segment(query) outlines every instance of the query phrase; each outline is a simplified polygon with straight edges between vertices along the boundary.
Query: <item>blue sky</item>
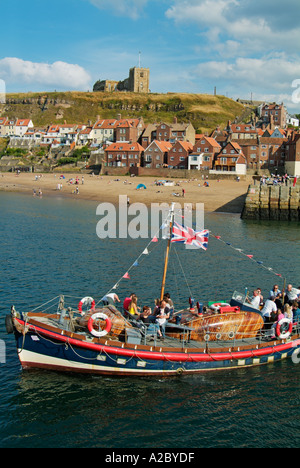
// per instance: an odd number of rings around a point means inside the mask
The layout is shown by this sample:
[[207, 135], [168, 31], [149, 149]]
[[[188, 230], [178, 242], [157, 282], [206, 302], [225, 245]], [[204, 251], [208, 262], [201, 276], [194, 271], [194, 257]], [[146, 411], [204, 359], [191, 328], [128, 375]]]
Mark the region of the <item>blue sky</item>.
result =
[[62, 0], [21, 2], [17, 0], [10, 0], [1, 6], [0, 78], [5, 82], [7, 92], [67, 90], [91, 91], [95, 81], [99, 79], [124, 80], [128, 75], [129, 68], [137, 65], [141, 51], [141, 65], [150, 68], [150, 87], [152, 92], [166, 92], [213, 93], [215, 85], [218, 93], [229, 97], [249, 99], [252, 93], [253, 99], [284, 102], [291, 112], [300, 113], [300, 0], [182, 0]]

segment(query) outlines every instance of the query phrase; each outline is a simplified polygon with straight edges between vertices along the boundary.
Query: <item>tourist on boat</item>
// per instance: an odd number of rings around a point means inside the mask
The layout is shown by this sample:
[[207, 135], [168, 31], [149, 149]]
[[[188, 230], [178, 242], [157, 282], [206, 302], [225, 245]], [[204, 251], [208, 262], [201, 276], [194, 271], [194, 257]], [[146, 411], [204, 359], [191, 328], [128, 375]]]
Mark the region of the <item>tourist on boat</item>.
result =
[[120, 302], [120, 300], [117, 294], [115, 293], [109, 293], [101, 299], [104, 305], [114, 304], [116, 302]]
[[123, 304], [123, 308], [125, 313], [128, 313], [128, 311], [132, 298], [135, 294], [136, 293], [131, 293], [130, 296], [126, 297], [124, 300]]
[[253, 293], [253, 298], [252, 296], [251, 301], [247, 296], [247, 300], [254, 308], [259, 309], [261, 299], [259, 294], [257, 290], [254, 290]]
[[139, 312], [140, 308], [140, 307], [137, 306], [137, 303], [138, 299], [136, 295], [133, 295], [131, 299], [130, 305], [129, 306], [128, 311], [131, 316], [135, 318], [139, 318], [140, 314]]
[[146, 324], [150, 324], [151, 323], [149, 318], [152, 314], [151, 308], [149, 306], [145, 306], [144, 305], [143, 310], [139, 317], [141, 321]]
[[159, 337], [162, 337], [162, 334], [160, 330], [159, 324], [154, 322], [151, 308], [148, 306], [144, 306], [139, 318], [148, 328], [148, 334], [150, 334], [153, 332], [154, 335], [158, 334]]
[[271, 319], [271, 315], [273, 312], [276, 313], [278, 309], [276, 304], [275, 301], [275, 296], [271, 296], [266, 302], [261, 312], [265, 323], [266, 324], [270, 323]]
[[160, 327], [160, 330], [163, 336], [164, 339], [165, 335], [165, 330], [167, 322], [167, 321], [170, 317], [170, 309], [168, 305], [165, 300], [161, 300], [163, 301], [160, 301], [160, 306], [156, 314], [156, 318], [158, 323]]
[[264, 299], [263, 297], [261, 288], [258, 288], [256, 289], [259, 295], [260, 299], [260, 306], [263, 306], [264, 304], [263, 299]]
[[299, 323], [300, 321], [300, 310], [299, 305], [297, 301], [294, 301], [291, 308], [293, 313], [293, 322], [295, 323]]
[[284, 309], [284, 317], [288, 319], [292, 322], [293, 320], [293, 313], [292, 308], [289, 304], [285, 304]]
[[169, 293], [165, 293], [164, 298], [163, 298], [166, 302], [169, 307], [170, 311], [170, 318], [172, 318], [174, 311], [174, 304], [171, 298]]
[[292, 305], [294, 301], [299, 301], [300, 291], [300, 289], [294, 288], [293, 288], [292, 284], [289, 284], [285, 293], [285, 298], [284, 302], [285, 304], [287, 303], [290, 305]]
[[275, 284], [272, 289], [269, 293], [269, 298], [273, 296], [275, 297], [275, 302], [278, 308], [282, 308], [282, 293], [280, 289], [279, 291], [279, 286], [276, 284]]
[[273, 332], [271, 338], [272, 339], [274, 339], [276, 336], [276, 330], [278, 322], [284, 318], [285, 318], [283, 313], [282, 313], [281, 309], [276, 310], [278, 311], [274, 311], [271, 313], [270, 320], [270, 324], [272, 324], [271, 329]]

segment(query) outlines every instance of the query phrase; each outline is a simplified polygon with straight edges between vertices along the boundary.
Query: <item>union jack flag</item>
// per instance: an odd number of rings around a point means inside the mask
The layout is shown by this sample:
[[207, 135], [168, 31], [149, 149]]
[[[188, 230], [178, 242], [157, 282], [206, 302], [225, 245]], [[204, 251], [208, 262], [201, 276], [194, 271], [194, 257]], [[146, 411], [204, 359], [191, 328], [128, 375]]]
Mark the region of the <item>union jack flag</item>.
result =
[[204, 230], [196, 232], [191, 228], [182, 226], [175, 222], [173, 227], [172, 236], [171, 242], [183, 243], [188, 246], [196, 248], [201, 248], [207, 250], [208, 246], [209, 230]]

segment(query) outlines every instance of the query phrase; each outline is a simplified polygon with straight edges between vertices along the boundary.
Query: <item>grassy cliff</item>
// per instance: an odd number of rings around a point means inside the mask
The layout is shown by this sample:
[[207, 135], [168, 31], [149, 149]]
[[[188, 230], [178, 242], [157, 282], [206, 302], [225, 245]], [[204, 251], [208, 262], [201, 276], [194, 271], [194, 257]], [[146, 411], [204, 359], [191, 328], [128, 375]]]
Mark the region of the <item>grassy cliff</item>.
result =
[[44, 126], [54, 123], [69, 123], [86, 124], [90, 120], [93, 124], [98, 117], [103, 118], [116, 118], [120, 113], [122, 118], [137, 117], [142, 116], [146, 124], [164, 121], [170, 124], [176, 116], [179, 122], [191, 121], [198, 133], [210, 131], [218, 125], [224, 126], [228, 120], [233, 120], [244, 115], [245, 109], [243, 105], [223, 96], [218, 96], [194, 94], [181, 94], [177, 93], [159, 94], [111, 93], [97, 92], [93, 93], [79, 92], [53, 92], [49, 93], [41, 93], [7, 94], [6, 104], [0, 104], [0, 116], [7, 116], [11, 118], [31, 118], [35, 126]]

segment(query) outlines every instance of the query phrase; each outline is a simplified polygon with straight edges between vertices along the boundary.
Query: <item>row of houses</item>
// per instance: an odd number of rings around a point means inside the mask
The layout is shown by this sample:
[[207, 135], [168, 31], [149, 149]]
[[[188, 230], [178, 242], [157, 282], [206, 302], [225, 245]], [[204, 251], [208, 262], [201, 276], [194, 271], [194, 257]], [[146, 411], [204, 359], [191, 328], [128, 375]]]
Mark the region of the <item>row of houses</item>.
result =
[[153, 140], [145, 150], [139, 143], [115, 143], [110, 145], [105, 148], [105, 162], [108, 167], [144, 167], [154, 169], [166, 168], [173, 169], [182, 169], [211, 170], [231, 172], [235, 172], [238, 174], [246, 174], [247, 165], [245, 157], [240, 146], [236, 143], [229, 142], [223, 149], [213, 138], [204, 136], [194, 144], [184, 141], [178, 141], [174, 143], [166, 141]]
[[211, 170], [243, 174], [249, 169], [274, 169], [285, 168], [290, 173], [299, 175], [300, 155], [300, 136], [295, 130], [276, 125], [275, 118], [283, 122], [286, 117], [283, 105], [267, 105], [260, 109], [261, 119], [257, 119], [247, 124], [229, 122], [223, 130], [219, 126], [209, 135], [196, 133], [192, 123], [179, 123], [175, 118], [172, 124], [164, 122], [146, 125], [142, 118], [122, 119], [120, 113], [116, 119], [97, 119], [93, 125], [90, 121], [87, 125], [66, 124], [53, 124], [46, 128], [35, 128], [31, 119], [16, 119], [0, 118], [0, 137], [10, 137], [10, 146], [27, 147], [46, 147], [50, 150], [64, 146], [71, 149], [88, 145], [91, 149], [102, 153], [105, 167], [144, 167], [154, 169], [164, 168]]

